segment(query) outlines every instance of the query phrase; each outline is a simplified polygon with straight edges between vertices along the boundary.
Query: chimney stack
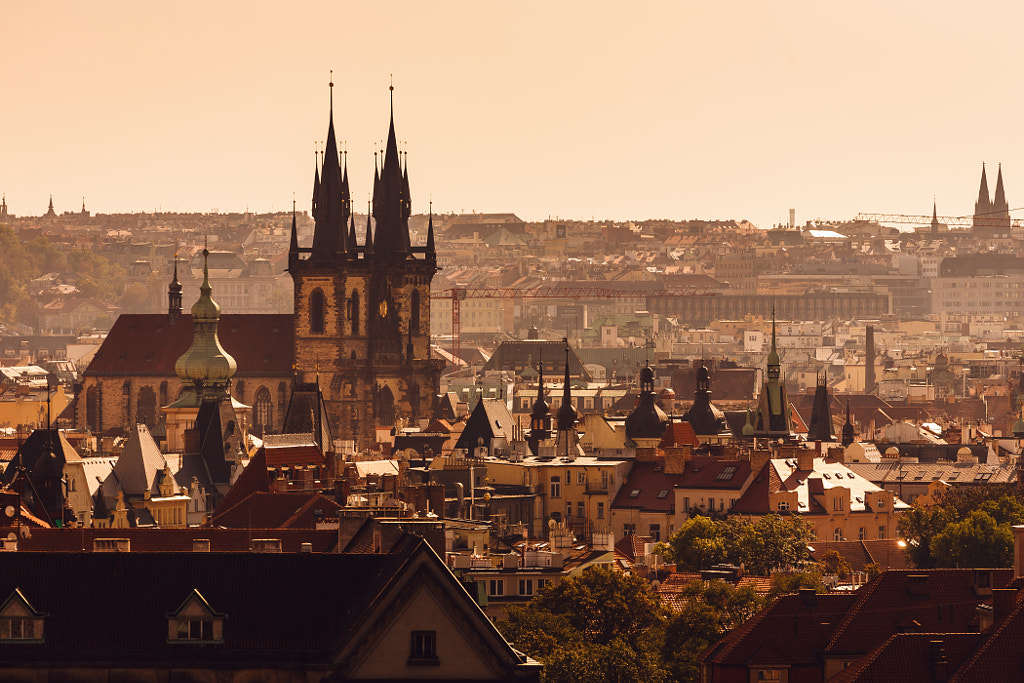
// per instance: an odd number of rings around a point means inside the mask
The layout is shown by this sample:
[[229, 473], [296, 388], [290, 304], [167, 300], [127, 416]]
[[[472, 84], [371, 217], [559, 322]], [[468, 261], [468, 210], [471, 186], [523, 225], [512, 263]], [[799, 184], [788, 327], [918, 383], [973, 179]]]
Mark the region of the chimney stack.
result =
[[865, 369], [865, 384], [864, 393], [869, 394], [873, 392], [876, 383], [875, 372], [875, 356], [874, 329], [872, 325], [867, 325], [866, 330]]

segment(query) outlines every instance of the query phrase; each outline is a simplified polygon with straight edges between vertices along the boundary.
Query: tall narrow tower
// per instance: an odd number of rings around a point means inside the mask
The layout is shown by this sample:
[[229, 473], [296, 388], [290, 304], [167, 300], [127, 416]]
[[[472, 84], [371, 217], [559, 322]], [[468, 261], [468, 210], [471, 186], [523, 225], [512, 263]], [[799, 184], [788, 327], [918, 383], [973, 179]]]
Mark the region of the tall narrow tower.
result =
[[311, 247], [300, 247], [294, 229], [288, 267], [294, 283], [294, 311], [295, 366], [299, 381], [312, 382], [318, 371], [325, 402], [339, 438], [355, 440], [358, 447], [367, 447], [376, 442], [375, 427], [393, 427], [398, 419], [418, 420], [432, 415], [444, 361], [430, 359], [429, 288], [437, 267], [431, 234], [427, 247], [412, 246], [409, 233], [411, 205], [407, 167], [403, 167], [395, 132], [393, 92], [388, 136], [382, 165], [375, 170], [371, 214], [368, 218], [364, 244], [356, 244], [347, 166], [338, 156], [332, 100], [322, 166], [314, 176], [314, 235]]

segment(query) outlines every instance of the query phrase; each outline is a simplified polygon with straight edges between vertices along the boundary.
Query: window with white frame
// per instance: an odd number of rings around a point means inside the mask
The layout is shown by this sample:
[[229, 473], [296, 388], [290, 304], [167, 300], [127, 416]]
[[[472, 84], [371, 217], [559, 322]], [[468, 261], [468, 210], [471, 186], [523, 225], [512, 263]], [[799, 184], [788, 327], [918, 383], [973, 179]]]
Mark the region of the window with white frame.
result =
[[550, 498], [561, 498], [561, 481], [559, 476], [552, 476], [550, 480]]

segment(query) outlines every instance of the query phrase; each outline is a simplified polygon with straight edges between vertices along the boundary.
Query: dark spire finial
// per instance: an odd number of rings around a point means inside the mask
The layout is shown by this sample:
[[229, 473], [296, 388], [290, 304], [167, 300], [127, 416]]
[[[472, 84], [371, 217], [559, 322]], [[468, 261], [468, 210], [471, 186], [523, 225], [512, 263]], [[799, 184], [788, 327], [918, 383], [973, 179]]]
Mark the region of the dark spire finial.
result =
[[330, 97], [330, 113], [333, 117], [333, 89], [334, 85], [333, 80], [333, 70], [330, 70], [330, 79], [329, 83]]

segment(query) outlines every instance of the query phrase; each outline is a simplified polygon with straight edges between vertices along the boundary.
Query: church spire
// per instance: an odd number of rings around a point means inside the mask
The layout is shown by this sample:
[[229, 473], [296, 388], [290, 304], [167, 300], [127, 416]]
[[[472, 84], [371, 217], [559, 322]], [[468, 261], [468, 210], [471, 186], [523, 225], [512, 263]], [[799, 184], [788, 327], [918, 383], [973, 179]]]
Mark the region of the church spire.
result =
[[388, 136], [379, 173], [379, 181], [375, 182], [373, 201], [373, 212], [377, 227], [375, 238], [375, 252], [378, 257], [400, 260], [410, 253], [410, 244], [408, 218], [411, 212], [411, 202], [408, 198], [407, 175], [403, 174], [394, 125], [393, 96], [394, 87], [390, 86], [392, 101]]
[[1008, 215], [1009, 208], [1005, 196], [1002, 173], [1001, 174], [1001, 163], [998, 168], [995, 196], [992, 206], [992, 211], [1002, 217], [1003, 213]]
[[347, 252], [347, 242], [344, 187], [333, 120], [333, 80], [330, 85], [332, 91], [328, 135], [324, 151], [319, 190], [317, 195], [315, 225], [311, 259], [332, 259]]
[[291, 230], [290, 240], [289, 255], [297, 257], [298, 253], [297, 225], [296, 218], [296, 204], [293, 198], [293, 210]]
[[319, 159], [319, 154], [314, 143], [314, 154], [315, 158], [314, 169], [314, 178], [311, 208], [311, 215], [315, 221], [317, 217], [317, 205], [320, 188]]
[[842, 431], [842, 437], [841, 442], [844, 447], [847, 447], [854, 442], [854, 431], [851, 419], [850, 410], [850, 404], [849, 397], [847, 397], [846, 408], [846, 419]]
[[432, 219], [432, 201], [430, 205], [428, 223], [428, 231], [427, 235], [426, 252], [428, 258], [436, 258], [436, 253], [434, 231]]
[[983, 167], [979, 190], [978, 198], [975, 207], [973, 225], [974, 229], [985, 225], [990, 219], [989, 215], [991, 212], [991, 203], [988, 186], [985, 166], [983, 162]]
[[180, 317], [182, 309], [182, 286], [178, 278], [178, 254], [176, 249], [174, 256], [174, 264], [172, 281], [168, 288], [168, 297], [169, 305], [168, 312], [170, 324], [176, 324]]
[[930, 227], [932, 232], [935, 233], [939, 232], [940, 226], [937, 216], [937, 202], [933, 197], [933, 215]]
[[565, 364], [563, 384], [563, 394], [561, 404], [557, 413], [558, 429], [562, 431], [573, 429], [576, 421], [576, 414], [572, 404], [572, 400], [569, 369], [569, 347], [567, 339], [563, 339], [565, 346]]
[[830, 405], [830, 400], [827, 387], [827, 373], [818, 371], [817, 385], [813, 403], [807, 439], [811, 441], [830, 442], [834, 441], [833, 429]]
[[212, 288], [209, 281], [208, 261], [209, 253], [208, 249], [204, 249], [204, 279], [200, 289], [200, 296], [191, 310], [194, 329], [192, 343], [188, 350], [176, 360], [175, 371], [182, 380], [193, 384], [196, 396], [200, 398], [204, 396], [215, 397], [227, 395], [231, 379], [237, 370], [236, 360], [221, 346], [218, 334], [220, 307], [212, 298]]
[[355, 258], [358, 244], [357, 243], [357, 238], [354, 212], [350, 216], [349, 244], [352, 257]]
[[374, 253], [373, 240], [374, 240], [371, 223], [372, 219], [372, 207], [368, 201], [368, 209], [365, 240], [364, 247], [364, 252], [368, 258], [370, 256]]

